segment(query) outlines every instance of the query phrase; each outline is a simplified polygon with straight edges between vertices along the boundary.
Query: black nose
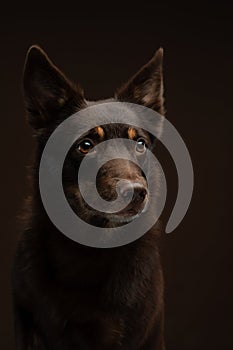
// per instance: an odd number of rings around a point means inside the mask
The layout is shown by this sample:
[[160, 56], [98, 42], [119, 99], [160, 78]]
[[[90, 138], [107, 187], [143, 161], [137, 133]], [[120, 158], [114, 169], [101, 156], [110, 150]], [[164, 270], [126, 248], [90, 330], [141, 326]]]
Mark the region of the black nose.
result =
[[144, 186], [139, 183], [133, 182], [128, 182], [122, 186], [120, 190], [120, 193], [126, 202], [127, 201], [131, 198], [132, 198], [131, 202], [137, 203], [139, 204], [143, 202], [144, 201], [147, 194], [147, 190]]

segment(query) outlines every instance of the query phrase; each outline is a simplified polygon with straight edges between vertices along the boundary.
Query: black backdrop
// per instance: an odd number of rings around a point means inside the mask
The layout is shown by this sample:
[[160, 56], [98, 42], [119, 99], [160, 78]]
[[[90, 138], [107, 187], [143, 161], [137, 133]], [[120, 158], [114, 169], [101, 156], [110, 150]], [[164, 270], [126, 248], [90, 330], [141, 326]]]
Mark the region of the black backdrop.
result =
[[[17, 236], [16, 214], [22, 203], [22, 199], [27, 190], [26, 167], [30, 162], [33, 145], [30, 129], [24, 121], [23, 101], [20, 86], [23, 63], [26, 51], [31, 44], [39, 43], [62, 70], [85, 87], [87, 97], [96, 99], [111, 96], [116, 88], [150, 58], [159, 45], [165, 48], [165, 76], [167, 117], [172, 121], [183, 137], [189, 149], [193, 162], [195, 174], [195, 189], [192, 203], [184, 220], [174, 233], [164, 236], [163, 261], [166, 283], [166, 341], [168, 350], [220, 350], [233, 349], [232, 323], [232, 246], [233, 240], [230, 217], [230, 207], [232, 192], [230, 171], [232, 159], [232, 47], [230, 34], [231, 12], [230, 5], [210, 5], [206, 7], [179, 7], [154, 4], [150, 5], [144, 2], [139, 5], [126, 6], [115, 2], [101, 8], [91, 3], [84, 8], [78, 2], [73, 6], [67, 2], [58, 5], [33, 4], [33, 8], [10, 4], [7, 10], [0, 9], [0, 38], [1, 52], [0, 56], [1, 110], [1, 204], [0, 305], [0, 348], [6, 350], [14, 349], [13, 340], [10, 269]], [[175, 182], [170, 174], [171, 183]]]

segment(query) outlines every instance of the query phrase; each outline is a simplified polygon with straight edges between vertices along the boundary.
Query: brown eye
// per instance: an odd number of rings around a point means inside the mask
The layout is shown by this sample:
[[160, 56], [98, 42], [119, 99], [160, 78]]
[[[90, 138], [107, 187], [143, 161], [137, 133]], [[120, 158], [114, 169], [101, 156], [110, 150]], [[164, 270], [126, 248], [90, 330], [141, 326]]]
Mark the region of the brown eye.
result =
[[78, 145], [78, 149], [81, 153], [86, 154], [91, 151], [91, 150], [94, 146], [92, 142], [89, 140], [85, 140], [83, 141]]
[[140, 153], [144, 153], [146, 149], [146, 142], [143, 138], [139, 138], [137, 141], [136, 147], [136, 151]]

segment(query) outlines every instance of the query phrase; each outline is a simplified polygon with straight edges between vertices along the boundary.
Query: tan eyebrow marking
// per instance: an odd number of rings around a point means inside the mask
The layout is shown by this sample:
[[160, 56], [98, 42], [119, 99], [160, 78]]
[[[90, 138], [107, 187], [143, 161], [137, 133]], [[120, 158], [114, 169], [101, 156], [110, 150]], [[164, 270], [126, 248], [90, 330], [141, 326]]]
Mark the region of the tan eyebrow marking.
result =
[[65, 98], [61, 97], [60, 98], [59, 97], [57, 101], [60, 106], [63, 106], [65, 103]]
[[136, 130], [132, 128], [129, 128], [128, 131], [128, 135], [129, 139], [134, 139], [136, 135]]
[[104, 136], [104, 131], [102, 127], [99, 126], [95, 128], [95, 130], [102, 139]]
[[67, 100], [67, 96], [66, 91], [62, 89], [60, 97], [57, 99], [58, 104], [61, 106], [63, 106]]

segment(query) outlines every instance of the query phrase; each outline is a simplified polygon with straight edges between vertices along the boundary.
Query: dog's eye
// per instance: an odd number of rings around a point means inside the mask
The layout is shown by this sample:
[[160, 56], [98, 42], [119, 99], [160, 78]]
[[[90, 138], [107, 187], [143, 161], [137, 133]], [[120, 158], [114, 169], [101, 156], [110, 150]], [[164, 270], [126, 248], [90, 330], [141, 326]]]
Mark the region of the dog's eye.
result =
[[136, 151], [142, 153], [144, 153], [146, 149], [146, 142], [143, 138], [139, 138], [137, 141], [136, 147]]
[[87, 140], [82, 141], [78, 146], [78, 149], [81, 153], [86, 154], [91, 151], [91, 150], [94, 146], [92, 142], [91, 141], [87, 139]]

